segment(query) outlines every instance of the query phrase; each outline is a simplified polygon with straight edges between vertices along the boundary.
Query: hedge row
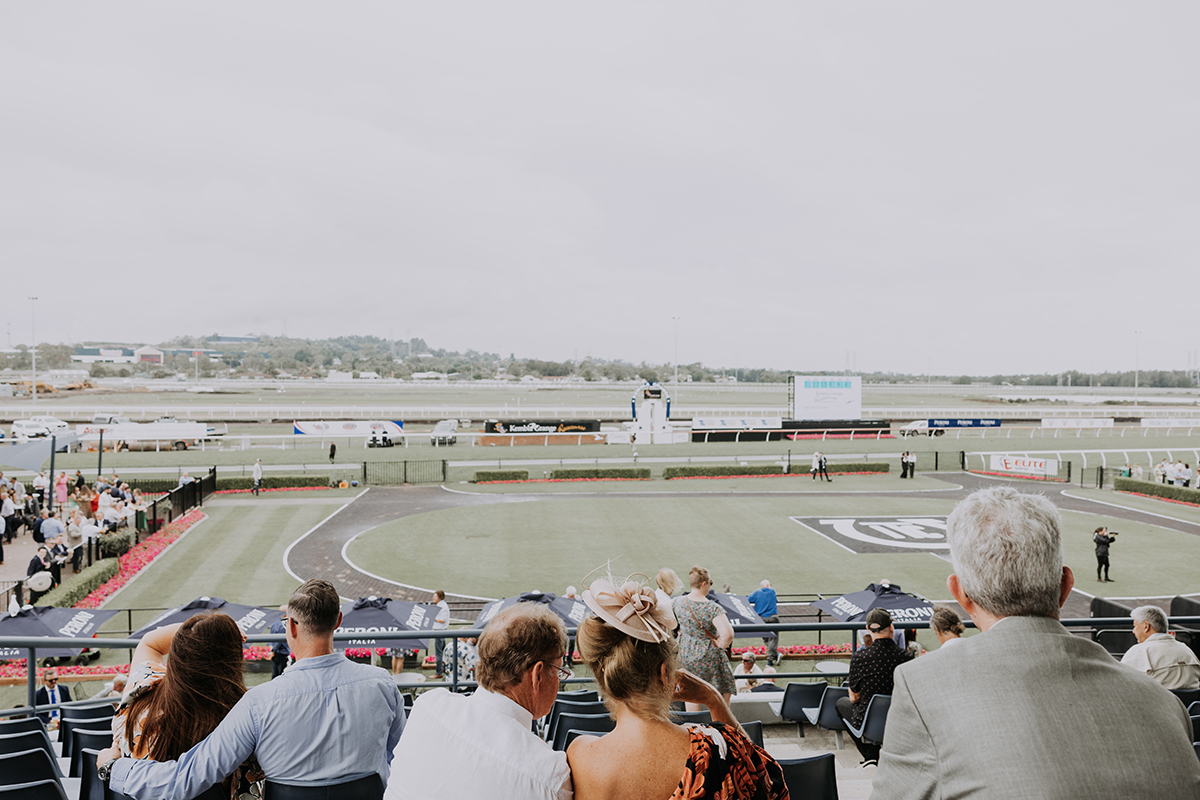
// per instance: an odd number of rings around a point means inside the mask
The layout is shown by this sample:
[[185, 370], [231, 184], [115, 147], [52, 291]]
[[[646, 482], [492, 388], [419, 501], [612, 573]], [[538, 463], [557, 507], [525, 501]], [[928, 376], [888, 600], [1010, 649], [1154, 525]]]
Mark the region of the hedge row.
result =
[[1200, 504], [1200, 488], [1187, 488], [1157, 482], [1118, 477], [1114, 483], [1115, 490], [1135, 493], [1195, 504]]
[[121, 531], [102, 535], [99, 540], [100, 555], [104, 558], [116, 558], [127, 553], [134, 543], [134, 531], [130, 529], [125, 529]]
[[552, 471], [551, 478], [558, 480], [589, 479], [624, 479], [647, 480], [651, 479], [651, 470], [647, 468], [580, 468], [578, 469], [560, 469]]
[[[330, 478], [321, 476], [265, 476], [263, 483], [263, 488], [283, 488], [326, 487], [330, 485]], [[148, 494], [162, 494], [173, 490], [178, 487], [178, 480], [161, 478], [135, 478], [128, 481], [131, 487]], [[217, 491], [253, 488], [253, 479], [249, 477], [217, 477]]]
[[663, 470], [663, 478], [669, 480], [674, 478], [695, 477], [707, 477], [757, 475], [783, 475], [783, 468], [778, 465], [767, 465], [765, 466], [690, 466], [668, 467]]
[[521, 481], [528, 480], [528, 470], [495, 470], [491, 471], [475, 471], [474, 482], [478, 483], [502, 481]]
[[[831, 474], [878, 473], [890, 473], [890, 465], [885, 462], [848, 462], [837, 464], [827, 464], [827, 471]], [[808, 471], [804, 471], [806, 475]]]
[[110, 579], [118, 574], [120, 565], [118, 558], [105, 558], [84, 569], [68, 583], [61, 585], [41, 596], [36, 605], [69, 608], [73, 607]]

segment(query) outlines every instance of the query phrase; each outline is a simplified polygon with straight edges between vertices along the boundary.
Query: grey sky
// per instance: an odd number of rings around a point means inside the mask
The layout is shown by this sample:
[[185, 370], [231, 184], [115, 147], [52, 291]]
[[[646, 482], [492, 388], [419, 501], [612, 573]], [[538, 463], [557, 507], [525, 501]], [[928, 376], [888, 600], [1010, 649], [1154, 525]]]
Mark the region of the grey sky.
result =
[[852, 350], [857, 368], [939, 373], [1133, 369], [1135, 330], [1141, 330], [1141, 368], [1184, 368], [1200, 344], [1194, 311], [1198, 270], [1198, 8], [1186, 3], [691, 3], [239, 3], [105, 3], [6, 3], [0, 6], [0, 258], [7, 290], [0, 314], [15, 344], [29, 341], [30, 294], [38, 294], [38, 339], [158, 341], [182, 333], [421, 336], [434, 346], [559, 360], [586, 356], [673, 361], [676, 315], [681, 362], [841, 370]]

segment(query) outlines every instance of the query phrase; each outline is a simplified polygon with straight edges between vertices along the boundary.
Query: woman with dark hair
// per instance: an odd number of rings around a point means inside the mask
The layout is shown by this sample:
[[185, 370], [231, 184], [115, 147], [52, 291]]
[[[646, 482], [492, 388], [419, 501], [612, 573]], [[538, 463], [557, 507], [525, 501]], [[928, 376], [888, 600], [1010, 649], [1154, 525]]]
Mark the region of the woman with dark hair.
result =
[[214, 613], [193, 616], [183, 622], [159, 628], [145, 635], [136, 649], [126, 690], [113, 721], [114, 745], [123, 757], [148, 758], [157, 761], [174, 760], [210, 734], [246, 692], [242, 671], [244, 635], [229, 615]]
[[[709, 572], [701, 566], [694, 566], [689, 573], [690, 593], [673, 599], [673, 613], [679, 624], [679, 645], [682, 666], [717, 688], [727, 702], [736, 689], [727, 651], [733, 639], [733, 630], [726, 613], [719, 605], [708, 599], [712, 584]], [[689, 705], [687, 710], [699, 710], [698, 706]]]
[[[746, 737], [716, 688], [677, 666], [678, 649], [670, 634], [677, 624], [670, 607], [658, 600], [655, 593], [631, 578], [617, 586], [608, 579], [596, 579], [582, 597], [594, 614], [580, 624], [577, 637], [581, 656], [592, 672], [616, 727], [603, 737], [579, 736], [567, 749], [576, 800], [603, 800], [627, 797], [702, 800], [786, 800], [789, 796], [780, 766]], [[670, 721], [671, 700], [707, 705], [714, 720], [712, 724], [681, 726]]]

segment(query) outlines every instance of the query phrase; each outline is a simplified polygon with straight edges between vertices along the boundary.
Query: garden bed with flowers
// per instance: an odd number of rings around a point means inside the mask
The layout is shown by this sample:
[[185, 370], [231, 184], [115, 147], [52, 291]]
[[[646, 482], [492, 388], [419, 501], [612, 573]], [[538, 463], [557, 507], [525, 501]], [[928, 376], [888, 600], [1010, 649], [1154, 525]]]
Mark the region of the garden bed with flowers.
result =
[[[129, 664], [120, 665], [90, 666], [66, 666], [56, 667], [61, 682], [68, 683], [109, 680], [116, 675], [128, 675]], [[28, 682], [24, 659], [0, 663], [0, 686], [9, 686], [24, 685]], [[39, 684], [47, 668], [37, 668], [36, 673]]]
[[[849, 643], [829, 644], [782, 646], [777, 649], [781, 658], [788, 659], [812, 660], [851, 656], [853, 652], [852, 647]], [[767, 655], [767, 648], [764, 644], [759, 646], [735, 647], [730, 650], [734, 661], [739, 661], [744, 653], [751, 652], [761, 658], [765, 659]]]

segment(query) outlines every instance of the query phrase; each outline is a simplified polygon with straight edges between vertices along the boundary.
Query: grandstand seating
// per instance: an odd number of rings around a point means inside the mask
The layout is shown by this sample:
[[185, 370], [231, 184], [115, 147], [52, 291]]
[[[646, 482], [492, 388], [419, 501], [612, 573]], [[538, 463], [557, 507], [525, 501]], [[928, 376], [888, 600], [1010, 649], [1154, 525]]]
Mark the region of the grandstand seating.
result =
[[[106, 729], [111, 730], [113, 716], [111, 712], [107, 717], [63, 717], [60, 721], [58, 732], [58, 740], [61, 744], [61, 756], [69, 759], [72, 754], [73, 742], [71, 732], [76, 729], [84, 729], [93, 730]], [[112, 712], [112, 707], [108, 706], [109, 711]]]
[[1188, 708], [1193, 703], [1200, 701], [1200, 689], [1181, 689], [1177, 690], [1171, 690], [1183, 703]]
[[552, 742], [553, 750], [560, 751], [565, 751], [567, 734], [572, 731], [577, 731], [581, 733], [595, 733], [604, 734], [613, 730], [615, 723], [607, 713], [599, 714], [579, 714], [564, 712], [559, 717], [556, 731]]
[[328, 786], [290, 786], [267, 780], [263, 800], [383, 800], [384, 784], [378, 775], [370, 775], [350, 782]]
[[692, 712], [686, 711], [671, 711], [670, 716], [671, 720], [677, 724], [683, 725], [688, 723], [707, 724], [712, 722], [711, 712], [707, 711], [696, 711]]
[[53, 747], [46, 733], [42, 731], [27, 731], [19, 733], [0, 735], [0, 755], [18, 753], [31, 749], [43, 749], [53, 764], [57, 777], [62, 777]]
[[835, 757], [831, 752], [822, 755], [808, 758], [779, 760], [790, 797], [794, 800], [838, 800]]
[[595, 690], [574, 690], [572, 691], [561, 691], [557, 693], [557, 699], [573, 702], [595, 702], [600, 700], [599, 693]]
[[552, 742], [558, 730], [558, 717], [565, 712], [590, 715], [608, 713], [607, 709], [601, 701], [580, 702], [561, 700], [556, 700], [547, 719], [545, 729], [545, 739]]
[[801, 738], [805, 737], [803, 726], [806, 716], [804, 712], [806, 708], [818, 708], [823, 694], [828, 685], [826, 681], [810, 683], [793, 682], [787, 685], [784, 695], [780, 712], [780, 718], [786, 722], [796, 722], [798, 734]]
[[882, 745], [888, 712], [890, 707], [891, 695], [875, 694], [868, 703], [867, 709], [861, 725], [857, 728], [847, 723], [847, 729], [863, 741], [871, 744]]
[[72, 729], [71, 734], [72, 740], [68, 777], [75, 778], [81, 777], [83, 764], [81, 751], [82, 747], [99, 751], [107, 748], [112, 745], [113, 737], [111, 729], [91, 730]]
[[47, 732], [46, 726], [39, 717], [31, 717], [0, 720], [0, 735], [32, 731], [38, 731]]
[[16, 785], [0, 786], [0, 799], [5, 800], [70, 800], [60, 783], [50, 780], [45, 780]]
[[846, 730], [844, 723], [836, 710], [836, 701], [842, 697], [848, 697], [849, 691], [847, 687], [835, 687], [829, 686], [824, 690], [817, 708], [804, 708], [804, 713], [811, 724], [833, 731], [835, 735], [836, 749], [841, 750], [843, 746], [842, 732]]
[[763, 726], [761, 721], [751, 721], [749, 722], [741, 723], [741, 727], [749, 739], [761, 748], [764, 747], [763, 730]]

